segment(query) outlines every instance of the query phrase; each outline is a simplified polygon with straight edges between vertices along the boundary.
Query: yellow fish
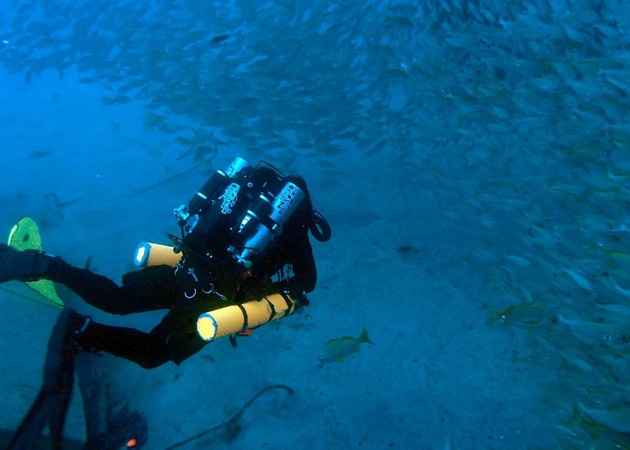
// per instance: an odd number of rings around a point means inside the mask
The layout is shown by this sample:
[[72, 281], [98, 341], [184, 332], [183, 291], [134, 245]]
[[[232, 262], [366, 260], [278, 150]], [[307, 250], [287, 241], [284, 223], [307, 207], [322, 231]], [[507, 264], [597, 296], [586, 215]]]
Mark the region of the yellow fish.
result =
[[374, 343], [369, 339], [367, 331], [364, 329], [358, 338], [347, 336], [329, 340], [323, 345], [323, 353], [319, 360], [324, 363], [334, 361], [343, 362], [345, 358], [360, 350], [360, 344], [367, 343], [374, 345]]

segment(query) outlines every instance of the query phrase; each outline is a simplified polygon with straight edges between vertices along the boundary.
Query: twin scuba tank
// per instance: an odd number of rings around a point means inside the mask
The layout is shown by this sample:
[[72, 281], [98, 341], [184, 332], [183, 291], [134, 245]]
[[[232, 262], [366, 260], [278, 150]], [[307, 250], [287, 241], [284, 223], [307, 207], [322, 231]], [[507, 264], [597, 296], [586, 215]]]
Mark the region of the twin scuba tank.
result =
[[234, 262], [244, 270], [248, 270], [252, 268], [257, 257], [264, 254], [275, 239], [282, 234], [283, 226], [295, 212], [306, 197], [306, 193], [271, 166], [263, 162], [254, 167], [241, 158], [236, 158], [225, 171], [217, 170], [186, 205], [182, 205], [174, 211], [182, 231], [182, 239], [171, 236], [184, 255], [190, 255], [201, 260], [211, 267], [221, 268]]

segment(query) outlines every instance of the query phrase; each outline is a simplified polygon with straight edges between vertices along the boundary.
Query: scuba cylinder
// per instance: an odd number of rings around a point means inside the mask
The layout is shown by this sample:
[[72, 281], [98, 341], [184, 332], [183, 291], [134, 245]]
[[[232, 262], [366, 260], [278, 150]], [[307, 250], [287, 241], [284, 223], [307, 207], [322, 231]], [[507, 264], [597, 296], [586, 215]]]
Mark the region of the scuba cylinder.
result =
[[238, 238], [243, 242], [240, 251], [233, 250], [235, 259], [247, 269], [252, 268], [252, 260], [259, 254], [263, 253], [273, 239], [281, 233], [283, 226], [307, 195], [294, 183], [288, 182], [271, 202], [265, 194], [260, 194], [258, 200], [242, 219], [238, 232]]
[[241, 304], [229, 306], [201, 314], [197, 322], [197, 332], [204, 341], [211, 342], [219, 338], [260, 326], [271, 321], [285, 317], [293, 313], [296, 308], [297, 300], [287, 294], [278, 293], [264, 297], [260, 300], [252, 300]]

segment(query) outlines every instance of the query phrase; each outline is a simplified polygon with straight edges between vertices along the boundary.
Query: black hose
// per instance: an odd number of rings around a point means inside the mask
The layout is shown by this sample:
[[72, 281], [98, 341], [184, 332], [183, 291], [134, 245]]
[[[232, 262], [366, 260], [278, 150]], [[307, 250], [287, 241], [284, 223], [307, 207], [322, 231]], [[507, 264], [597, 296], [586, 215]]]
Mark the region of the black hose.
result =
[[225, 427], [230, 433], [235, 434], [240, 430], [240, 419], [244, 412], [260, 397], [265, 393], [272, 390], [277, 390], [277, 389], [286, 391], [289, 395], [293, 395], [295, 393], [293, 389], [288, 386], [281, 384], [276, 384], [265, 387], [248, 400], [235, 414], [225, 421], [206, 430], [198, 434], [183, 440], [164, 449], [165, 450], [172, 450], [180, 447], [188, 443], [198, 439], [212, 432]]

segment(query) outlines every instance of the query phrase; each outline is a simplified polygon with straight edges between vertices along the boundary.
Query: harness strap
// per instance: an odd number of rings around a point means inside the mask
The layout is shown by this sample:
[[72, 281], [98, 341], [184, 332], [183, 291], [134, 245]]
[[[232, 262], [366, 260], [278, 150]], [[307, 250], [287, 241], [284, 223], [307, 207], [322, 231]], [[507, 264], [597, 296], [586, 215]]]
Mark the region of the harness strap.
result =
[[245, 308], [240, 304], [236, 305], [240, 310], [243, 315], [243, 326], [241, 331], [244, 331], [248, 329], [249, 328], [248, 321], [249, 320], [247, 312]]

